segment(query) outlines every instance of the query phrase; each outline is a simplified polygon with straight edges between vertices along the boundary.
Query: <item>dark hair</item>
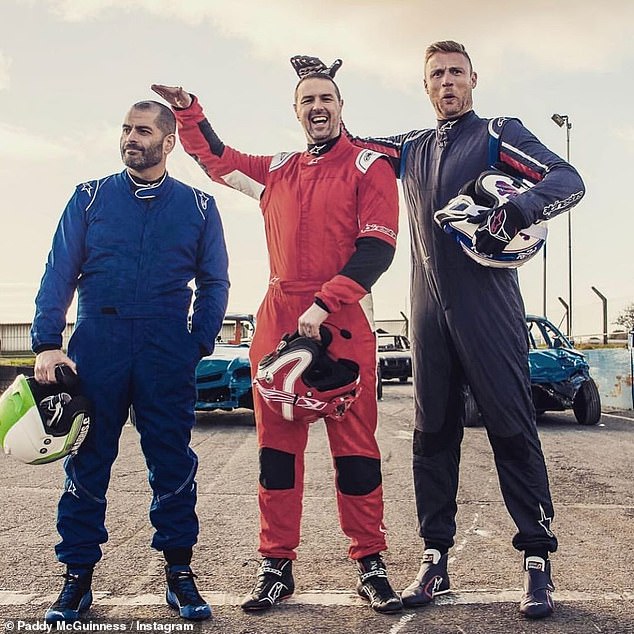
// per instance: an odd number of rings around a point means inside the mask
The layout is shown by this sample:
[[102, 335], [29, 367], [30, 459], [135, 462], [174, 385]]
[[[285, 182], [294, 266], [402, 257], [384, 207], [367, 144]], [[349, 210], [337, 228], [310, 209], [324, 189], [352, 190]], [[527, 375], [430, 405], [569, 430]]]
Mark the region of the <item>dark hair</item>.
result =
[[294, 93], [294, 101], [297, 102], [297, 92], [299, 87], [305, 80], [314, 78], [323, 79], [331, 82], [334, 86], [336, 95], [339, 101], [341, 101], [341, 95], [338, 87], [336, 83], [333, 78], [321, 72], [314, 72], [306, 75], [301, 78], [296, 85]]
[[425, 51], [425, 66], [432, 55], [439, 52], [450, 53], [458, 53], [465, 56], [469, 63], [470, 71], [472, 71], [473, 67], [469, 56], [464, 46], [457, 42], [449, 40], [445, 41], [440, 41], [430, 44]]
[[150, 110], [158, 111], [156, 118], [156, 122], [157, 126], [165, 135], [170, 134], [174, 134], [176, 131], [176, 120], [174, 115], [170, 108], [157, 101], [148, 100], [135, 103], [132, 107], [132, 109], [147, 111]]

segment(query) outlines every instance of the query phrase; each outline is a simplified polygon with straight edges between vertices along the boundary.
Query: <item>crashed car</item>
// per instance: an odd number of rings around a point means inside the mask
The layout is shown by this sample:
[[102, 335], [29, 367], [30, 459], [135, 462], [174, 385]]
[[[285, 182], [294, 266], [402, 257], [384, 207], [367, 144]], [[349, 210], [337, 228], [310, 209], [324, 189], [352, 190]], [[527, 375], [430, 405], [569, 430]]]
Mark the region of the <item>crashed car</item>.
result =
[[253, 399], [251, 373], [249, 358], [249, 350], [255, 326], [254, 316], [250, 314], [226, 314], [222, 328], [212, 354], [201, 359], [196, 368], [196, 387], [197, 393], [196, 410], [221, 410], [230, 411], [237, 408], [253, 409]]
[[384, 380], [397, 379], [401, 382], [406, 382], [412, 375], [412, 367], [410, 347], [410, 343], [405, 335], [384, 333], [379, 332], [377, 336], [378, 342], [378, 355], [379, 363], [378, 368], [380, 379]]
[[589, 374], [589, 366], [583, 354], [574, 348], [572, 344], [553, 324], [543, 317], [527, 316], [527, 322], [530, 346], [529, 359], [532, 393], [534, 403], [538, 416], [547, 411], [561, 411], [572, 408], [578, 423], [585, 425], [593, 425], [599, 422], [601, 415], [601, 404], [599, 392], [596, 384]]
[[[532, 398], [538, 417], [548, 411], [562, 411], [572, 409], [578, 423], [585, 425], [596, 425], [601, 417], [601, 404], [600, 395], [596, 384], [589, 374], [589, 366], [583, 353], [575, 349], [570, 341], [546, 318], [527, 314], [526, 320], [529, 343], [529, 363]], [[478, 408], [470, 389], [465, 386], [464, 395], [464, 426], [475, 426], [480, 424]]]

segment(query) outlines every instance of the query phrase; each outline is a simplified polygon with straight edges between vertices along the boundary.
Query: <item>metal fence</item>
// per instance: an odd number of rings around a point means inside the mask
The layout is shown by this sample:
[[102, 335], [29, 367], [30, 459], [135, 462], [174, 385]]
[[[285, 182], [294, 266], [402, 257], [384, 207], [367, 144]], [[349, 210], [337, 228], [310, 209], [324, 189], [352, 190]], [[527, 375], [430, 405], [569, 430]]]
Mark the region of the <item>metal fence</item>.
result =
[[[18, 356], [31, 354], [31, 344], [30, 335], [31, 323], [12, 323], [8, 324], [0, 324], [0, 356]], [[62, 348], [67, 349], [68, 341], [74, 329], [74, 323], [67, 324], [63, 337]]]
[[379, 332], [394, 334], [400, 334], [409, 337], [408, 326], [408, 321], [404, 319], [382, 320], [377, 319], [374, 323], [376, 329]]
[[[9, 357], [26, 356], [31, 354], [31, 342], [30, 335], [31, 323], [10, 323], [8, 324], [0, 324], [0, 356]], [[236, 340], [236, 321], [225, 321], [219, 334], [222, 341]], [[251, 340], [253, 332], [252, 317], [251, 315], [242, 316], [241, 327], [241, 340]], [[68, 323], [63, 334], [62, 348], [66, 351], [69, 339], [74, 329], [75, 323]]]

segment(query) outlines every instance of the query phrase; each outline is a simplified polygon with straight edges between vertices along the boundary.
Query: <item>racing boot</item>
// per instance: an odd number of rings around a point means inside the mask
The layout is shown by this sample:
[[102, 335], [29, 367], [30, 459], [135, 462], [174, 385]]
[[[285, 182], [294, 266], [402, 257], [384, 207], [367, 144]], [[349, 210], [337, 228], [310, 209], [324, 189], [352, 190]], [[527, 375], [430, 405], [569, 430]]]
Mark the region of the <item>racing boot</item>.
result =
[[259, 569], [256, 583], [250, 594], [246, 596], [241, 605], [242, 609], [246, 611], [257, 611], [266, 610], [292, 595], [294, 591], [294, 581], [292, 573], [292, 560], [285, 558], [263, 558]]
[[401, 597], [404, 607], [418, 607], [426, 605], [432, 602], [436, 596], [449, 592], [450, 584], [447, 569], [447, 565], [448, 553], [442, 555], [437, 549], [426, 549], [423, 554], [419, 571], [416, 580], [401, 592]]
[[57, 599], [48, 609], [45, 614], [45, 622], [49, 624], [57, 623], [74, 622], [80, 619], [81, 614], [88, 610], [92, 602], [92, 594], [91, 587], [93, 568], [87, 568], [83, 569], [77, 568], [67, 568], [66, 573], [62, 575], [65, 580], [62, 590]]
[[212, 614], [210, 606], [206, 602], [199, 593], [194, 580], [196, 576], [188, 565], [166, 565], [165, 568], [167, 587], [166, 585], [166, 601], [169, 606], [178, 610], [181, 617], [185, 619], [198, 621], [210, 618]]
[[401, 611], [403, 606], [400, 598], [394, 591], [390, 585], [385, 565], [379, 553], [362, 558], [357, 561], [358, 574], [357, 589], [358, 594], [369, 602], [371, 607], [376, 611], [382, 613], [392, 613]]
[[524, 587], [525, 591], [520, 604], [520, 613], [527, 618], [541, 618], [552, 615], [554, 609], [554, 602], [552, 598], [552, 593], [555, 589], [551, 579], [550, 561], [537, 556], [530, 556], [525, 558], [524, 569], [525, 567], [525, 574]]

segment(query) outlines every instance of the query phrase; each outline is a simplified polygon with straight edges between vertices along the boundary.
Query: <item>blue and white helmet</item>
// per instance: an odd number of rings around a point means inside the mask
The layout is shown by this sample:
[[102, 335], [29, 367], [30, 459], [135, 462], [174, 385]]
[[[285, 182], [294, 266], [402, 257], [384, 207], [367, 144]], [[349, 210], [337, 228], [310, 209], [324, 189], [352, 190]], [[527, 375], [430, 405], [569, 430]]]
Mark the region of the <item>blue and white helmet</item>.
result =
[[444, 231], [453, 236], [466, 255], [481, 265], [497, 268], [516, 268], [528, 261], [538, 252], [545, 242], [547, 235], [547, 223], [539, 222], [519, 231], [510, 241], [500, 254], [490, 255], [478, 252], [474, 245], [474, 237], [479, 224], [468, 222], [467, 218], [498, 207], [529, 190], [532, 184], [496, 170], [488, 170], [462, 188], [461, 193], [450, 201], [445, 207], [434, 214], [434, 220]]

